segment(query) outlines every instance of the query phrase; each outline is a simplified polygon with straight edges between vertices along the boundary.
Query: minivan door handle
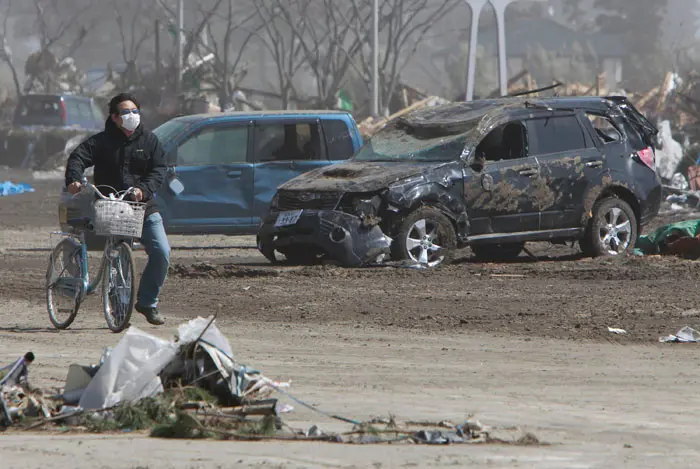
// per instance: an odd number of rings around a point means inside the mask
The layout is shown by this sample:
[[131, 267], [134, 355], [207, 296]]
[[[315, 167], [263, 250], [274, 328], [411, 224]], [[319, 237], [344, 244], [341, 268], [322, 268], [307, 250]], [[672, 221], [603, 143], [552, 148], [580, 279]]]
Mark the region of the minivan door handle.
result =
[[539, 172], [537, 168], [526, 168], [518, 171], [519, 174], [523, 176], [527, 176], [532, 177], [536, 176]]
[[233, 170], [235, 171], [229, 171], [226, 175], [230, 178], [240, 178], [242, 175], [242, 171], [238, 170]]

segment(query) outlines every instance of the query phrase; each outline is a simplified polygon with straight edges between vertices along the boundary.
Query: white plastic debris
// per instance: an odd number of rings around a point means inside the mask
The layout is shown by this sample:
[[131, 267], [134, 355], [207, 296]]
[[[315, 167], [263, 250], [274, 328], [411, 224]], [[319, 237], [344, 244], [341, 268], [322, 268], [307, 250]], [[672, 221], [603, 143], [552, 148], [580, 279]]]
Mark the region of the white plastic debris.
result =
[[686, 178], [683, 174], [679, 173], [675, 173], [671, 179], [670, 186], [676, 189], [683, 190], [688, 190], [689, 186], [688, 182]]
[[131, 326], [120, 341], [105, 358], [104, 362], [85, 390], [78, 405], [84, 409], [100, 409], [110, 407], [122, 402], [134, 401], [163, 392], [162, 384], [158, 375], [166, 365], [175, 358], [177, 351], [175, 343], [158, 338]]
[[670, 210], [675, 211], [680, 211], [684, 210], [684, 207], [676, 203], [672, 203], [670, 207]]
[[660, 143], [660, 147], [656, 152], [657, 170], [660, 176], [666, 179], [672, 179], [679, 165], [683, 158], [683, 148], [680, 143], [673, 139], [670, 121], [666, 120], [660, 123], [659, 130], [658, 139]]
[[627, 334], [627, 331], [623, 329], [619, 328], [616, 328], [608, 327], [608, 331], [612, 333], [618, 334], [622, 335]]
[[677, 343], [695, 343], [700, 342], [700, 332], [688, 326], [686, 326], [681, 329], [674, 335], [670, 335], [666, 337], [661, 337], [659, 340], [664, 343], [672, 342]]

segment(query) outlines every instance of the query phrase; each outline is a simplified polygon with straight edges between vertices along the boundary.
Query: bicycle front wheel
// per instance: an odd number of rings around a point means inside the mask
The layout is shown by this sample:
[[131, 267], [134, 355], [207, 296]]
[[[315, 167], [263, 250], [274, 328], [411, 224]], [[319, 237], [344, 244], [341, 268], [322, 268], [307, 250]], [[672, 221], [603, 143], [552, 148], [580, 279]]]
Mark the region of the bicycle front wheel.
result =
[[83, 273], [82, 252], [80, 243], [70, 238], [66, 238], [59, 242], [51, 253], [46, 276], [47, 307], [50, 321], [57, 329], [67, 329], [76, 318], [83, 295]]
[[116, 333], [123, 331], [129, 324], [135, 300], [135, 283], [133, 254], [130, 246], [125, 242], [119, 242], [113, 246], [107, 255], [102, 281], [103, 291], [103, 303], [105, 318], [109, 329]]

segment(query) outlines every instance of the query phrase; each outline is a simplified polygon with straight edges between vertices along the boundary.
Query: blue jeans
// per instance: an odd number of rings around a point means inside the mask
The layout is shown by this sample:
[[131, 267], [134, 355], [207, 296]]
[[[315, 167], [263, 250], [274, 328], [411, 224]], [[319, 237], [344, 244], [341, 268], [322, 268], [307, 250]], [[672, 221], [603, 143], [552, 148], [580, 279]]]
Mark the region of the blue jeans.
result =
[[141, 242], [148, 256], [147, 264], [142, 274], [137, 297], [137, 301], [140, 306], [155, 308], [158, 304], [158, 299], [168, 272], [170, 261], [170, 246], [166, 235], [162, 218], [159, 213], [153, 213], [147, 217], [144, 223]]

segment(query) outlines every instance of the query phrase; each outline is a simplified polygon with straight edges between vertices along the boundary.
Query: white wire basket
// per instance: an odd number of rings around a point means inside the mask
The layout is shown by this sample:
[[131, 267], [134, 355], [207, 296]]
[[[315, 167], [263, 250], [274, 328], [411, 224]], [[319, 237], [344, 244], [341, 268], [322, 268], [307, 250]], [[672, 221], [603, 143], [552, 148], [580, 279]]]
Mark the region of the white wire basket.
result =
[[93, 206], [94, 212], [94, 216], [92, 221], [96, 234], [100, 236], [120, 236], [134, 238], [140, 238], [142, 234], [146, 204], [117, 200], [107, 200], [101, 199], [95, 201]]

